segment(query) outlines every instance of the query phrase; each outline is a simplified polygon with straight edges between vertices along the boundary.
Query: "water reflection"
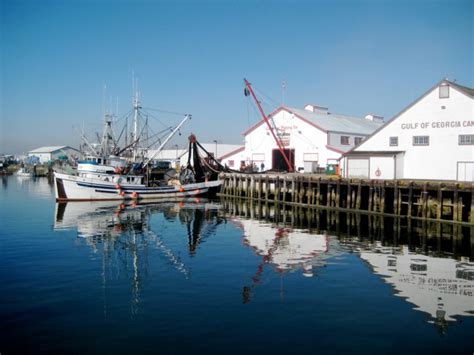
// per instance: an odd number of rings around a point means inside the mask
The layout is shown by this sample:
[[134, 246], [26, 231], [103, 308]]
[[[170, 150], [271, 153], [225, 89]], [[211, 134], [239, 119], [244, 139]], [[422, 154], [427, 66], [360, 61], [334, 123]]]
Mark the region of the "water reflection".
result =
[[367, 262], [376, 274], [380, 275], [384, 280], [393, 286], [396, 295], [415, 305], [415, 309], [429, 314], [432, 318], [431, 322], [435, 323], [442, 332], [447, 326], [447, 322], [456, 320], [455, 316], [472, 316], [474, 309], [474, 263], [470, 262], [465, 258], [458, 260], [410, 252], [407, 246], [391, 247], [385, 247], [379, 242], [371, 244], [355, 244], [354, 248], [363, 260]]
[[54, 197], [54, 184], [53, 180], [46, 177], [24, 177], [15, 175], [13, 176], [6, 176], [2, 177], [2, 185], [5, 190], [8, 188], [9, 178], [11, 184], [11, 180], [16, 179], [15, 184], [20, 188], [28, 193], [28, 196], [45, 200], [50, 200], [53, 195]]
[[313, 277], [313, 264], [316, 266], [323, 265], [324, 257], [328, 255], [329, 249], [329, 236], [324, 234], [315, 235], [311, 234], [304, 230], [275, 225], [271, 225], [254, 220], [235, 219], [234, 221], [237, 226], [243, 230], [245, 244], [253, 249], [258, 256], [262, 257], [262, 262], [271, 264], [274, 268], [279, 273], [301, 269], [304, 276]]
[[[251, 279], [251, 284], [243, 287], [243, 303], [249, 303], [251, 300], [251, 295], [253, 290], [262, 283], [262, 277], [264, 270], [266, 264], [270, 265], [273, 270], [282, 277], [286, 273], [301, 270], [303, 276], [308, 277], [313, 277], [317, 269], [326, 266], [326, 260], [340, 253], [340, 248], [338, 248], [337, 241], [326, 234], [310, 234], [307, 230], [280, 225], [276, 223], [266, 223], [261, 221], [234, 217], [230, 220], [243, 231], [244, 245], [251, 247], [254, 252], [260, 259], [256, 269], [255, 273]], [[279, 291], [283, 294], [283, 288]]]
[[178, 202], [119, 203], [115, 201], [56, 203], [54, 231], [65, 231], [77, 229], [77, 236], [97, 254], [102, 256], [102, 287], [106, 289], [108, 280], [117, 278], [122, 272], [131, 277], [131, 313], [134, 317], [138, 312], [140, 301], [141, 283], [148, 273], [149, 257], [149, 249], [158, 250], [160, 254], [174, 270], [187, 280], [190, 276], [190, 270], [182, 260], [180, 256], [167, 246], [160, 234], [152, 230], [150, 221], [152, 215], [161, 214], [167, 222], [178, 221], [186, 226], [188, 235], [188, 249], [190, 256], [194, 255], [199, 244], [203, 242], [224, 219], [217, 215], [218, 205], [205, 200], [191, 199]]
[[[448, 224], [421, 222], [333, 212], [281, 207], [262, 204], [241, 203], [225, 200], [217, 202], [196, 199], [177, 202], [149, 202], [145, 204], [106, 202], [56, 204], [55, 231], [76, 229], [80, 241], [90, 247], [94, 253], [102, 257], [102, 279], [104, 290], [113, 276], [124, 271], [131, 282], [132, 317], [137, 314], [141, 300], [141, 289], [143, 281], [148, 275], [149, 249], [157, 250], [175, 272], [185, 280], [192, 278], [190, 266], [191, 258], [197, 258], [200, 250], [212, 236], [223, 237], [218, 228], [228, 222], [240, 230], [244, 248], [256, 256], [254, 271], [241, 286], [243, 303], [249, 303], [256, 288], [266, 286], [262, 279], [265, 272], [280, 276], [296, 273], [307, 277], [306, 282], [317, 282], [318, 271], [331, 266], [330, 258], [353, 253], [369, 267], [370, 271], [392, 286], [394, 295], [412, 304], [414, 309], [426, 314], [429, 322], [437, 326], [440, 332], [445, 332], [448, 326], [460, 318], [474, 315], [474, 264], [471, 260], [473, 252], [472, 228]], [[185, 259], [175, 247], [167, 245], [167, 232], [155, 226], [152, 219], [157, 215], [162, 216], [165, 221], [185, 226], [187, 254]], [[245, 269], [236, 271], [245, 275]]]
[[[440, 332], [445, 332], [449, 323], [455, 321], [461, 316], [474, 316], [474, 262], [470, 261], [473, 254], [473, 240], [472, 227], [463, 227], [452, 224], [447, 225], [436, 222], [418, 222], [389, 218], [296, 208], [227, 200], [224, 205], [231, 215], [241, 218], [239, 224], [243, 230], [247, 244], [253, 247], [257, 254], [262, 256], [265, 263], [272, 263], [278, 272], [302, 267], [304, 275], [311, 276], [315, 261], [319, 265], [323, 264], [328, 257], [339, 254], [343, 250], [356, 254], [368, 265], [373, 273], [381, 277], [393, 287], [394, 295], [401, 298], [414, 305], [414, 309], [426, 313], [429, 317], [428, 322], [435, 324]], [[307, 228], [305, 233], [299, 228], [303, 226]]]

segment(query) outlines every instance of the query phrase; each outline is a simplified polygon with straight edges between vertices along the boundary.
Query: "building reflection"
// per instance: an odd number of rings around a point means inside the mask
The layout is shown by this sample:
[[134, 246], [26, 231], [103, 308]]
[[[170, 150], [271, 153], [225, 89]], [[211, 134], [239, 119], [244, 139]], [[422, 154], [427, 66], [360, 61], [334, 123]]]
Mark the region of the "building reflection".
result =
[[[335, 241], [331, 241], [329, 236], [325, 234], [310, 234], [306, 231], [301, 229], [287, 227], [282, 225], [266, 223], [261, 221], [248, 219], [237, 219], [235, 218], [231, 221], [243, 231], [244, 245], [249, 246], [260, 259], [253, 276], [250, 285], [244, 286], [242, 291], [243, 303], [250, 303], [252, 291], [262, 283], [262, 276], [264, 272], [264, 267], [267, 265], [282, 277], [286, 273], [301, 271], [302, 275], [306, 277], [313, 277], [317, 269], [326, 266], [326, 260], [334, 256], [338, 251]], [[279, 291], [283, 294], [283, 288]]]
[[[217, 226], [226, 221], [218, 215], [219, 205], [201, 199], [191, 199], [174, 202], [118, 203], [114, 201], [57, 203], [56, 208], [54, 230], [59, 231], [77, 230], [78, 240], [91, 248], [95, 255], [100, 255], [102, 259], [102, 286], [105, 294], [105, 290], [109, 281], [118, 278], [121, 273], [130, 277], [131, 285], [131, 316], [134, 317], [138, 312], [141, 299], [141, 289], [143, 280], [148, 274], [148, 256], [151, 249], [158, 250], [172, 268], [186, 279], [190, 277], [190, 270], [176, 253], [168, 247], [161, 236], [151, 228], [151, 220], [153, 215], [161, 214], [166, 221], [177, 221], [185, 226], [187, 231], [189, 256], [193, 256], [198, 251], [198, 246], [206, 240]], [[106, 299], [104, 295], [104, 317], [107, 312]]]
[[[435, 325], [441, 333], [445, 332], [449, 324], [455, 323], [460, 316], [474, 316], [474, 262], [472, 262], [474, 236], [473, 228], [435, 222], [404, 220], [368, 215], [357, 215], [324, 210], [315, 210], [246, 202], [240, 203], [226, 200], [223, 206], [235, 217], [243, 230], [246, 244], [252, 247], [263, 260], [256, 274], [254, 285], [258, 283], [264, 264], [271, 264], [278, 273], [301, 269], [304, 275], [311, 276], [318, 267], [324, 265], [327, 259], [344, 251], [357, 254], [370, 268], [373, 273], [379, 276], [392, 286], [394, 295], [401, 298], [414, 305], [414, 309], [426, 314], [429, 322]], [[248, 302], [252, 287], [244, 288], [244, 302]]]
[[56, 204], [55, 230], [77, 230], [78, 241], [90, 247], [94, 254], [102, 257], [102, 281], [104, 289], [117, 273], [124, 272], [130, 279], [132, 317], [137, 313], [141, 300], [141, 287], [148, 274], [148, 256], [151, 248], [157, 251], [182, 278], [189, 278], [192, 272], [177, 252], [167, 245], [162, 233], [153, 223], [153, 216], [160, 215], [167, 222], [179, 223], [185, 227], [188, 257], [195, 258], [208, 239], [217, 234], [220, 225], [229, 222], [241, 230], [244, 247], [256, 254], [257, 262], [255, 268], [242, 288], [243, 303], [249, 303], [257, 287], [265, 286], [264, 275], [274, 274], [282, 278], [289, 274], [302, 275], [316, 281], [319, 269], [330, 266], [330, 259], [348, 252], [357, 254], [375, 275], [379, 276], [393, 288], [394, 295], [412, 304], [415, 310], [425, 313], [428, 321], [436, 326], [440, 332], [445, 332], [448, 326], [461, 317], [474, 316], [474, 264], [471, 260], [473, 242], [469, 228], [432, 223], [386, 219], [381, 217], [340, 214], [334, 212], [297, 209], [258, 204], [240, 204], [227, 201], [218, 204], [204, 200], [189, 200], [177, 202], [152, 202], [144, 204], [105, 202]]
[[16, 176], [5, 177], [7, 178], [4, 181], [6, 189], [7, 185], [7, 179], [9, 178], [13, 180], [13, 177], [16, 181], [14, 182], [30, 195], [40, 199], [49, 200], [51, 199], [51, 196], [54, 196], [54, 186], [51, 182], [51, 180], [45, 177], [23, 177], [14, 175]]
[[303, 275], [309, 277], [313, 276], [313, 267], [324, 265], [324, 260], [329, 254], [329, 237], [323, 234], [315, 235], [303, 230], [277, 225], [273, 225], [255, 220], [233, 219], [232, 222], [241, 228], [244, 234], [244, 244], [252, 248], [256, 254], [262, 257], [263, 262], [270, 265], [278, 272], [301, 270]]
[[395, 295], [404, 299], [408, 302], [413, 304], [415, 310], [426, 313], [429, 317], [428, 321], [436, 325], [441, 332], [445, 331], [449, 322], [456, 321], [458, 316], [474, 316], [474, 263], [465, 258], [458, 260], [450, 258], [417, 253], [409, 250], [408, 246], [387, 247], [378, 242], [372, 244], [352, 243], [353, 250], [359, 253], [361, 259], [369, 265], [375, 274], [379, 275], [393, 287]]

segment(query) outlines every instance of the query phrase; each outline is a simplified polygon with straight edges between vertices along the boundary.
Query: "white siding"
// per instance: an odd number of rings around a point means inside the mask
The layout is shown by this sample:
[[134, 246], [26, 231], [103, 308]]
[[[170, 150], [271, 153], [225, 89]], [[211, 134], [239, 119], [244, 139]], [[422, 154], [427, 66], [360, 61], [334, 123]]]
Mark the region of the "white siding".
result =
[[396, 174], [395, 178], [398, 179], [402, 179], [404, 175], [404, 155], [403, 153], [399, 153], [396, 157]]
[[[461, 134], [474, 134], [474, 106], [473, 99], [467, 96], [453, 87], [450, 88], [450, 98], [440, 99], [437, 86], [423, 98], [371, 137], [367, 138], [355, 151], [404, 151], [403, 164], [397, 165], [397, 176], [409, 179], [456, 180], [457, 176], [457, 161], [474, 161], [474, 145], [459, 145], [458, 141]], [[413, 146], [413, 136], [429, 136], [429, 146]], [[398, 137], [398, 146], [389, 146], [389, 137]], [[399, 166], [403, 168], [398, 171]]]
[[457, 180], [459, 181], [470, 182], [474, 182], [474, 161], [470, 162], [458, 162], [457, 167]]
[[395, 165], [395, 156], [383, 156], [379, 157], [370, 157], [370, 179], [394, 179], [395, 177], [394, 165]]

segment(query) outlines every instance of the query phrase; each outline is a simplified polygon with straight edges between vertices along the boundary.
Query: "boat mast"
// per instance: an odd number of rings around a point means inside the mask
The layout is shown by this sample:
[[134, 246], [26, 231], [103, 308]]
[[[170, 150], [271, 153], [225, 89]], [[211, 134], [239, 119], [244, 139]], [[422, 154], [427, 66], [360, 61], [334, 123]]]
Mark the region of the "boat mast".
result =
[[107, 112], [104, 116], [104, 128], [102, 137], [101, 142], [101, 153], [103, 157], [105, 157], [109, 156], [112, 152], [111, 153], [111, 148], [114, 144], [114, 136], [112, 128], [112, 115]]
[[133, 160], [136, 160], [138, 154], [139, 142], [139, 136], [138, 138], [139, 132], [138, 133], [139, 127], [139, 110], [140, 108], [138, 91], [136, 91], [135, 94], [133, 102], [134, 116], [133, 121], [134, 127], [133, 134], [133, 138], [132, 142], [134, 142], [133, 156]]
[[245, 96], [252, 96], [264, 120], [268, 126], [271, 133], [274, 139], [277, 144], [279, 150], [283, 157], [288, 168], [289, 173], [294, 171], [293, 167], [288, 158], [286, 154], [282, 143], [275, 133], [270, 123], [268, 118], [264, 112], [262, 107], [255, 94], [251, 86], [250, 82], [244, 79], [245, 87]]

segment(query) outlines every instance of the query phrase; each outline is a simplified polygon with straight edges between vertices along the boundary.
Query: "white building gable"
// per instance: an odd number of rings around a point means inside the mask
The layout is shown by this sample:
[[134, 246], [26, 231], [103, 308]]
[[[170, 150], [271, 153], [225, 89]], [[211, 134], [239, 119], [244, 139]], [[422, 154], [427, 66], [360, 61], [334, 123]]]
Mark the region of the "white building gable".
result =
[[474, 173], [474, 90], [443, 80], [420, 98], [405, 109], [359, 145], [347, 153], [344, 162], [344, 176], [378, 179], [401, 179], [450, 180], [473, 181]]
[[[270, 169], [284, 170], [287, 166], [282, 158], [272, 132], [278, 137], [294, 165], [296, 171], [315, 172], [317, 167], [325, 168], [328, 163], [336, 163], [341, 154], [355, 146], [358, 142], [383, 124], [379, 119], [362, 118], [330, 113], [328, 109], [313, 105], [306, 105], [305, 109], [299, 109], [287, 107], [281, 107], [269, 115], [271, 130], [266, 122], [262, 120], [244, 132], [245, 142], [245, 147], [243, 151], [238, 151], [238, 156], [227, 157], [233, 161], [240, 159], [246, 166], [255, 164], [257, 168], [264, 166], [265, 170]], [[233, 168], [240, 168], [240, 164]]]

